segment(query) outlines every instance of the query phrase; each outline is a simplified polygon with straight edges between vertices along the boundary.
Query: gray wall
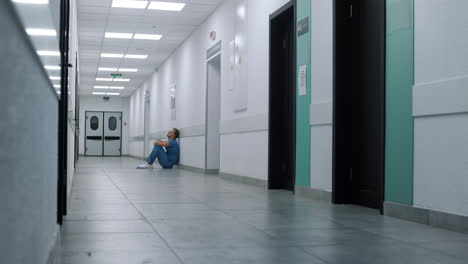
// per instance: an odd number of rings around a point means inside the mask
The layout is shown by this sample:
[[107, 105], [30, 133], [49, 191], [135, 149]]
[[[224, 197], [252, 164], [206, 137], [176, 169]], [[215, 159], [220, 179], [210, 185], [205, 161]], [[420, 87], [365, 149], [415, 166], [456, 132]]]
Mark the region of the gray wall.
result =
[[56, 219], [57, 175], [57, 147], [58, 99], [51, 86], [50, 82], [18, 20], [9, 1], [0, 1], [0, 31], [3, 35], [0, 39], [0, 206], [0, 263], [45, 263], [57, 231]]

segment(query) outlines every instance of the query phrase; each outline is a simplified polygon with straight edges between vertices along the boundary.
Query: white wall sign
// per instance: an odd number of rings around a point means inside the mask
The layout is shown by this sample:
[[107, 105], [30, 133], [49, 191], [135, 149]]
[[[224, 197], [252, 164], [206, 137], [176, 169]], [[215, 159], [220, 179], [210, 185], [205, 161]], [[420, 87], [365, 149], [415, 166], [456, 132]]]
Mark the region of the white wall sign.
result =
[[305, 96], [307, 91], [306, 88], [307, 82], [306, 84], [307, 78], [307, 65], [303, 65], [299, 67], [298, 83], [299, 85], [299, 96]]
[[248, 63], [247, 59], [248, 51], [247, 41], [248, 23], [247, 10], [248, 0], [236, 0], [235, 32], [233, 45], [234, 51], [233, 63], [234, 67], [233, 72], [234, 76], [233, 81], [234, 111], [245, 111], [248, 107], [248, 94], [249, 94], [247, 81], [248, 77]]
[[176, 84], [172, 84], [170, 88], [171, 104], [171, 120], [176, 120]]

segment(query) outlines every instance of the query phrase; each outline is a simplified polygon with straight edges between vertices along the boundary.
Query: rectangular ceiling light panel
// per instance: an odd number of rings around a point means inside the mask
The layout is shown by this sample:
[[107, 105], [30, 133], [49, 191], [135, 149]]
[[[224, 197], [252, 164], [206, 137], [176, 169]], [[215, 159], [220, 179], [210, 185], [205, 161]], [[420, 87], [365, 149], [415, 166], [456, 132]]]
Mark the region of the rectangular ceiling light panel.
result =
[[152, 1], [148, 7], [148, 9], [158, 10], [169, 11], [180, 11], [185, 7], [185, 3], [164, 2], [154, 1]]
[[60, 56], [60, 52], [58, 51], [41, 50], [40, 50], [37, 51], [38, 55], [43, 56]]
[[124, 54], [119, 54], [107, 53], [103, 53], [102, 52], [101, 57], [108, 58], [123, 58], [124, 56]]
[[119, 68], [118, 71], [121, 72], [138, 72], [138, 69], [124, 68]]
[[96, 95], [113, 95], [117, 96], [121, 94], [119, 93], [112, 93], [98, 92], [94, 92], [91, 94]]
[[162, 37], [162, 35], [156, 34], [135, 34], [134, 37], [134, 39], [151, 40], [160, 40]]
[[27, 28], [26, 30], [27, 34], [34, 36], [56, 36], [56, 32], [54, 29], [50, 29], [32, 28]]
[[147, 59], [148, 57], [148, 55], [141, 55], [131, 54], [127, 54], [126, 53], [125, 58], [130, 59]]
[[48, 65], [44, 66], [46, 68], [44, 69], [51, 70], [61, 70], [61, 67], [59, 66]]
[[104, 81], [113, 82], [111, 81], [118, 82], [130, 82], [130, 79], [122, 79], [114, 78], [116, 79], [112, 78], [96, 78], [96, 81]]
[[126, 39], [132, 39], [133, 35], [133, 33], [120, 33], [110, 32], [106, 32], [105, 34], [105, 38], [109, 38]]
[[111, 78], [96, 78], [96, 81], [113, 81], [113, 79]]
[[113, 68], [99, 67], [98, 70], [99, 71], [114, 72], [118, 70], [117, 68]]
[[127, 8], [144, 9], [147, 7], [148, 3], [148, 1], [126, 0], [113, 0], [112, 3], [112, 7], [117, 8]]
[[123, 90], [126, 88], [122, 86], [94, 86], [94, 89], [112, 89], [119, 90]]
[[13, 0], [14, 3], [27, 4], [48, 4], [49, 1], [47, 0]]

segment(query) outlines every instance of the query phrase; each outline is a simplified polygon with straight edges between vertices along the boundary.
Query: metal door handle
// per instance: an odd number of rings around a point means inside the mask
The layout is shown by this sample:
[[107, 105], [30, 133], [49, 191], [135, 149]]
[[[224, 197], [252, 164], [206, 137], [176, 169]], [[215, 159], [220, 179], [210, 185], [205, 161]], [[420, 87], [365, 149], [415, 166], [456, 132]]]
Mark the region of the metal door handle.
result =
[[102, 136], [87, 136], [87, 139], [90, 140], [102, 140]]
[[116, 140], [120, 140], [120, 137], [116, 136], [105, 136], [105, 140], [110, 140], [108, 141]]

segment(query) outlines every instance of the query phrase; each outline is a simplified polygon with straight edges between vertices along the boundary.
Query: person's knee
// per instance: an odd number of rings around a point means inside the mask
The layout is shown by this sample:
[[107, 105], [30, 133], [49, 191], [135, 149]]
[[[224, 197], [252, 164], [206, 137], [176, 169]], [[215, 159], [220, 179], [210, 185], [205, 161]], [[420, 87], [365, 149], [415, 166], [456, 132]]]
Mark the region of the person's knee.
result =
[[153, 151], [159, 151], [164, 149], [160, 146], [154, 146]]

